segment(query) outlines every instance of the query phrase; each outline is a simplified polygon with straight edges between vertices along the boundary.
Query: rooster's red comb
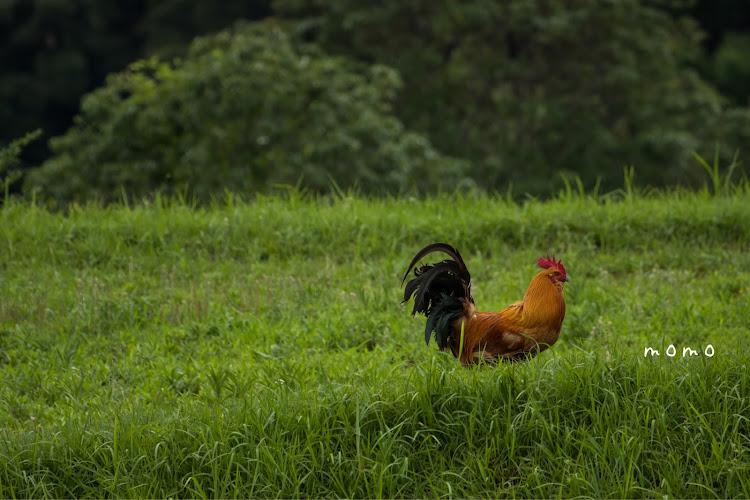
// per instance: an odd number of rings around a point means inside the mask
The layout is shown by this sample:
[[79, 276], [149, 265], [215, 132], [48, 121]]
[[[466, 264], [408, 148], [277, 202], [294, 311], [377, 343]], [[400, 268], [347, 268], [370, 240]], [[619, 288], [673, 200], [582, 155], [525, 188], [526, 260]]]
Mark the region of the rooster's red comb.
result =
[[567, 276], [566, 271], [561, 261], [556, 261], [553, 253], [551, 260], [549, 254], [547, 254], [546, 259], [543, 257], [538, 258], [538, 265], [540, 268], [547, 269], [554, 267], [558, 268], [562, 272], [564, 276]]

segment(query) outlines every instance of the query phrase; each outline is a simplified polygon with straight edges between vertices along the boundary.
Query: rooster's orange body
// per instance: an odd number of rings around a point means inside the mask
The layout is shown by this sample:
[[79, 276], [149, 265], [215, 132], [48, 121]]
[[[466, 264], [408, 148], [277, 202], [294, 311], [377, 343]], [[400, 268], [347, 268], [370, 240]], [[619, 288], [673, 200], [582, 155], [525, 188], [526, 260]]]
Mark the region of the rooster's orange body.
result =
[[[555, 343], [559, 336], [565, 314], [564, 283], [568, 281], [567, 274], [561, 262], [548, 258], [539, 258], [539, 266], [543, 268], [532, 280], [522, 300], [513, 304], [499, 312], [477, 312], [470, 290], [471, 282], [470, 274], [457, 250], [445, 243], [436, 243], [423, 248], [412, 260], [404, 281], [413, 267], [415, 277], [406, 284], [404, 301], [414, 296], [413, 314], [421, 313], [428, 317], [424, 337], [428, 343], [433, 331], [438, 345], [442, 350], [449, 350], [465, 364], [502, 359], [515, 360], [532, 357]], [[437, 251], [444, 252], [452, 258], [433, 265], [415, 267], [418, 261], [428, 254]]]

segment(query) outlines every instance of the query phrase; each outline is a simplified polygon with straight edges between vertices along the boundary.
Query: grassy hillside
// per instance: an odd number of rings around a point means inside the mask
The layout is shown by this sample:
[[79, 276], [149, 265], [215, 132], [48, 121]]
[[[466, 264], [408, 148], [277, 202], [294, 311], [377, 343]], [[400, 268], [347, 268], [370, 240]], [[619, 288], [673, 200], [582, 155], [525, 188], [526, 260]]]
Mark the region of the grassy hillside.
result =
[[[496, 198], [447, 196], [426, 200], [263, 198], [249, 204], [229, 202], [202, 209], [160, 201], [147, 206], [73, 209], [66, 216], [23, 205], [4, 207], [0, 216], [0, 497], [321, 497], [593, 496], [598, 497], [750, 497], [750, 353], [746, 350], [750, 312], [750, 191], [737, 190], [733, 195], [679, 194], [598, 199], [570, 194], [555, 201], [514, 204]], [[400, 280], [413, 253], [431, 241], [447, 241], [460, 248], [474, 277], [473, 293], [480, 309], [496, 310], [520, 298], [534, 273], [536, 257], [549, 251], [562, 258], [572, 280], [566, 291], [568, 311], [559, 343], [529, 363], [467, 369], [423, 341], [424, 320], [412, 318], [400, 302]], [[659, 350], [662, 356], [644, 358], [645, 347]], [[682, 358], [685, 346], [699, 352]], [[664, 355], [671, 343], [678, 355]]]

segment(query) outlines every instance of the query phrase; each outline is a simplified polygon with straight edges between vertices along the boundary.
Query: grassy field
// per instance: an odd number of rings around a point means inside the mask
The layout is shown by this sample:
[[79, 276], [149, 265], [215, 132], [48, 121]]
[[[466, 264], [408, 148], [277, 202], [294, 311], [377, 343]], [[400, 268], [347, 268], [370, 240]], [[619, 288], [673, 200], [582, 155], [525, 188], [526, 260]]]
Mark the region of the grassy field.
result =
[[[6, 206], [0, 215], [0, 497], [663, 497], [750, 497], [750, 354], [747, 349], [750, 295], [750, 189], [739, 189], [728, 195], [674, 193], [642, 197], [629, 193], [602, 199], [570, 193], [554, 201], [516, 204], [492, 197], [443, 196], [427, 200], [306, 199], [300, 196], [261, 198], [252, 203], [226, 202], [205, 209], [158, 201], [147, 206], [73, 209], [64, 216], [26, 205]], [[522, 297], [539, 256], [549, 251], [562, 258], [572, 280], [566, 291], [568, 310], [559, 343], [529, 363], [467, 369], [423, 341], [424, 319], [411, 317], [401, 301], [400, 279], [415, 251], [433, 241], [447, 241], [461, 249], [474, 279], [473, 292], [480, 310], [497, 310]], [[643, 357], [646, 346], [659, 350], [661, 356]], [[676, 356], [666, 356], [668, 345], [675, 345]], [[698, 353], [682, 358], [686, 346]]]

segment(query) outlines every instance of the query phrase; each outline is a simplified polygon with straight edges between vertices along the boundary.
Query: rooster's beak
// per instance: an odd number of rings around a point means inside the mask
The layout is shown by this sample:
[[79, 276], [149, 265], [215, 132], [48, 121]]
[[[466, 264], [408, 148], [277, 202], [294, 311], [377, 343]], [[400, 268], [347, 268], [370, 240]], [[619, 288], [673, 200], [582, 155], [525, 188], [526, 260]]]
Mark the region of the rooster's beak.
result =
[[570, 280], [567, 276], [563, 276], [561, 279], [561, 281], [566, 282], [570, 282]]

